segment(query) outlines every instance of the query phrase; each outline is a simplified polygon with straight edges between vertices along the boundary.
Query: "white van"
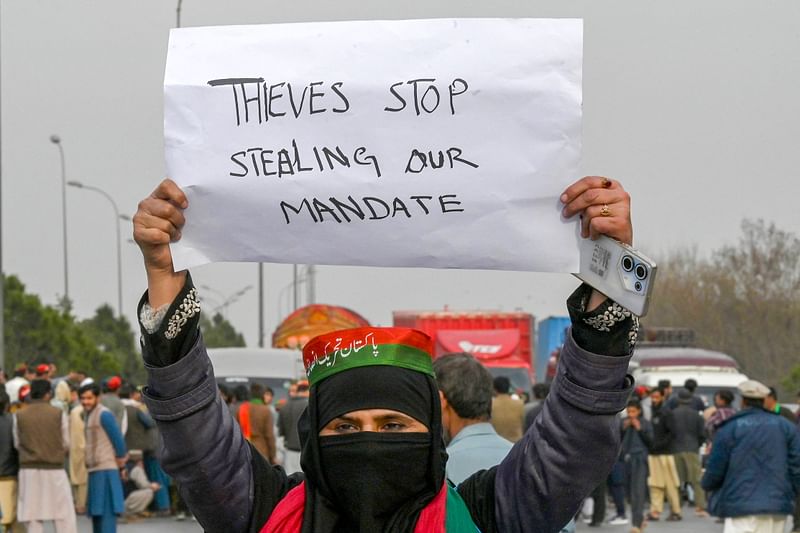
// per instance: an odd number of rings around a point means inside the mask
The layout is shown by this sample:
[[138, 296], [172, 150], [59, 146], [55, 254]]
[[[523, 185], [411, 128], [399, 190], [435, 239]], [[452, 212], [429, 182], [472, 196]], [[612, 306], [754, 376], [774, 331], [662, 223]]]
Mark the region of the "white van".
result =
[[232, 391], [237, 385], [244, 385], [249, 387], [250, 383], [256, 382], [269, 387], [274, 391], [274, 400], [276, 404], [287, 398], [289, 386], [292, 381], [305, 378], [301, 352], [297, 350], [270, 348], [208, 348], [209, 356], [212, 362], [217, 383], [224, 385]]
[[635, 379], [637, 385], [644, 385], [651, 388], [656, 387], [661, 380], [669, 380], [676, 391], [681, 388], [686, 380], [691, 378], [697, 381], [698, 387], [694, 394], [700, 395], [708, 406], [713, 405], [713, 395], [720, 389], [730, 390], [739, 402], [738, 385], [749, 378], [738, 369], [738, 363], [730, 356], [721, 352], [689, 347], [659, 346], [645, 346], [635, 348], [629, 371]]

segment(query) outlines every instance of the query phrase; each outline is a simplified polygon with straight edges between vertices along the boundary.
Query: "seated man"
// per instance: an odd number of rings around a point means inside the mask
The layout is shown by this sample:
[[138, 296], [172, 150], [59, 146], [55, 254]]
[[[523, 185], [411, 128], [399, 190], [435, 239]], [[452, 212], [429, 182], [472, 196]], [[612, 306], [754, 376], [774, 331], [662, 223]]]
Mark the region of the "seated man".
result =
[[141, 450], [131, 450], [129, 453], [129, 460], [125, 468], [124, 501], [125, 513], [127, 516], [147, 514], [146, 511], [148, 507], [153, 500], [155, 492], [161, 488], [160, 484], [150, 481], [147, 476], [144, 465], [143, 454]]
[[[211, 532], [452, 532], [556, 532], [571, 519], [583, 498], [608, 474], [618, 454], [619, 436], [615, 414], [624, 408], [633, 385], [626, 375], [637, 323], [633, 315], [583, 284], [568, 301], [573, 327], [562, 352], [559, 369], [540, 417], [498, 466], [474, 474], [454, 489], [445, 482], [446, 456], [443, 442], [440, 403], [430, 357], [431, 339], [419, 332], [398, 328], [371, 328], [338, 332], [311, 340], [303, 351], [310, 386], [309, 405], [299, 424], [302, 448], [302, 472], [288, 477], [280, 466], [272, 466], [246, 442], [216, 390], [212, 367], [198, 329], [200, 305], [189, 274], [174, 271], [168, 242], [179, 239], [188, 199], [173, 182], [166, 180], [141, 204], [134, 220], [134, 236], [143, 253], [149, 287], [138, 309], [143, 328], [143, 353], [150, 381], [144, 397], [161, 430], [163, 467], [179, 483], [183, 496], [205, 530]], [[588, 176], [568, 188], [562, 197], [565, 217], [581, 214], [584, 238], [603, 233], [630, 244], [632, 236], [628, 195], [616, 181]], [[356, 348], [370, 357], [354, 357]]]

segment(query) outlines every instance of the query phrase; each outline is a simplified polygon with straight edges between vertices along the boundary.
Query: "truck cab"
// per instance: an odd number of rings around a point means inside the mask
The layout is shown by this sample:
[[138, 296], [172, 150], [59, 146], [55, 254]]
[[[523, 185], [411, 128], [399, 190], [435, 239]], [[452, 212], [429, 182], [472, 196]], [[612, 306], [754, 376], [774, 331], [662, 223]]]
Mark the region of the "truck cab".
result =
[[472, 355], [486, 367], [493, 376], [507, 376], [511, 382], [513, 390], [519, 394], [529, 394], [535, 378], [532, 359], [533, 355], [532, 346], [534, 318], [531, 314], [522, 312], [479, 311], [394, 311], [393, 316], [394, 326], [414, 328], [428, 334], [435, 342], [434, 358], [451, 353], [467, 353]]

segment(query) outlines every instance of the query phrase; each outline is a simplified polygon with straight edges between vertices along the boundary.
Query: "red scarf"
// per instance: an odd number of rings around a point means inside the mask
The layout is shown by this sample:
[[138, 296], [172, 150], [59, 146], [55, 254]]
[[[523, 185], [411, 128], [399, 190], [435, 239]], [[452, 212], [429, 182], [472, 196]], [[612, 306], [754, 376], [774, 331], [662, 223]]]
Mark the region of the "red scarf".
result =
[[250, 405], [249, 401], [240, 405], [238, 414], [239, 422], [242, 432], [245, 438], [249, 441], [251, 437]]
[[[288, 492], [285, 497], [281, 500], [273, 511], [264, 527], [262, 528], [261, 533], [299, 533], [302, 526], [306, 495], [305, 490], [305, 481]], [[448, 488], [445, 482], [436, 496], [421, 512], [416, 524], [414, 533], [445, 533], [446, 505]]]

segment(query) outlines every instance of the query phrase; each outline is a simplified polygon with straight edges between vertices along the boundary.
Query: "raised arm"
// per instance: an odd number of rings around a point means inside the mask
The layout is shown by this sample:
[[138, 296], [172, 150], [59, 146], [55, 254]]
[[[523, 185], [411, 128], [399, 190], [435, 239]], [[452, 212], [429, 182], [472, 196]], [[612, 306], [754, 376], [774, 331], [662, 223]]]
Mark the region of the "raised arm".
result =
[[[164, 470], [175, 479], [187, 504], [207, 532], [246, 532], [253, 510], [253, 456], [252, 451], [219, 395], [212, 368], [198, 327], [200, 307], [195, 288], [187, 272], [174, 272], [169, 243], [178, 240], [185, 221], [183, 211], [189, 205], [186, 197], [174, 182], [165, 179], [150, 196], [141, 202], [134, 218], [134, 237], [142, 251], [149, 286], [138, 307], [142, 331], [142, 350], [149, 383], [143, 395], [161, 435], [161, 459]], [[274, 494], [275, 502], [286, 490], [286, 477], [280, 469], [263, 469], [265, 492]]]
[[[557, 532], [573, 517], [581, 502], [608, 474], [619, 454], [620, 436], [616, 414], [624, 408], [632, 387], [632, 381], [626, 374], [639, 322], [630, 312], [583, 284], [567, 301], [572, 324], [560, 356], [557, 373], [541, 413], [499, 466], [470, 478], [459, 489], [484, 532]], [[629, 197], [617, 182], [599, 177], [586, 177], [566, 190], [562, 199], [565, 217], [581, 214], [583, 237], [594, 237], [603, 233], [630, 244], [632, 238]]]

